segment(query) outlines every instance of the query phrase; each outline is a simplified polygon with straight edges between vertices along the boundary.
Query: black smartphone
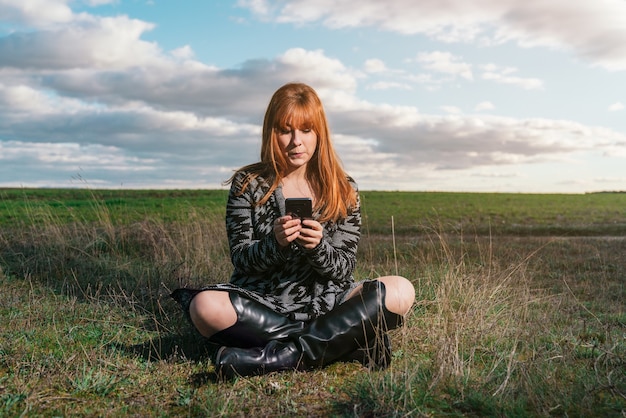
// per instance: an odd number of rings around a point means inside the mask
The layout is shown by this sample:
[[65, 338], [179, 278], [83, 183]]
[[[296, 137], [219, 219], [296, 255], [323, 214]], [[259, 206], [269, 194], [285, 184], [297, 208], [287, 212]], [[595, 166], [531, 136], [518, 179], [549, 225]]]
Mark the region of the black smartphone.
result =
[[310, 198], [288, 198], [285, 200], [286, 214], [290, 215], [295, 218], [306, 219], [312, 219], [312, 202]]

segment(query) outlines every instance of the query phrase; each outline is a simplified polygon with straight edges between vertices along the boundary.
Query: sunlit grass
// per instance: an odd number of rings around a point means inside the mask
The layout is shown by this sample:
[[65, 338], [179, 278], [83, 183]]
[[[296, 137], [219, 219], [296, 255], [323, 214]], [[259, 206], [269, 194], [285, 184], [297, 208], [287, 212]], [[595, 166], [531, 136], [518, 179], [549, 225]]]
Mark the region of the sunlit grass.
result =
[[[626, 240], [621, 238], [505, 236], [466, 230], [448, 218], [420, 224], [420, 234], [409, 233], [394, 214], [397, 234], [371, 232], [385, 229], [370, 223], [394, 213], [410, 213], [403, 200], [392, 206], [371, 199], [388, 197], [371, 193], [356, 275], [358, 279], [397, 272], [410, 278], [416, 286], [417, 300], [404, 328], [391, 332], [395, 358], [389, 370], [368, 372], [359, 365], [339, 363], [322, 370], [276, 374], [221, 383], [216, 382], [210, 357], [214, 349], [194, 333], [169, 295], [175, 287], [227, 281], [231, 270], [224, 229], [222, 207], [210, 209], [188, 202], [171, 209], [125, 209], [130, 218], [120, 219], [119, 209], [93, 197], [87, 214], [77, 216], [68, 204], [25, 206], [27, 211], [12, 209], [13, 222], [0, 228], [0, 320], [0, 415], [10, 416], [109, 415], [274, 416], [486, 416], [622, 416], [626, 410], [626, 315], [624, 311], [626, 266]], [[446, 199], [431, 203], [446, 213]]]

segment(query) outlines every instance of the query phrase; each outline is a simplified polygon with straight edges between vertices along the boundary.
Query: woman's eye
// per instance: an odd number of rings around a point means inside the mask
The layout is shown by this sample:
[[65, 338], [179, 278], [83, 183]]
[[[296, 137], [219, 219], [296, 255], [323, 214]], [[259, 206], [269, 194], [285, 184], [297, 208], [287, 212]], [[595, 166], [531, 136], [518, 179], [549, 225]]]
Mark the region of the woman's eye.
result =
[[310, 133], [311, 131], [311, 129], [304, 129], [302, 130], [301, 131], [301, 132], [306, 133]]
[[291, 134], [291, 130], [289, 129], [282, 129], [279, 131], [281, 135], [286, 135]]

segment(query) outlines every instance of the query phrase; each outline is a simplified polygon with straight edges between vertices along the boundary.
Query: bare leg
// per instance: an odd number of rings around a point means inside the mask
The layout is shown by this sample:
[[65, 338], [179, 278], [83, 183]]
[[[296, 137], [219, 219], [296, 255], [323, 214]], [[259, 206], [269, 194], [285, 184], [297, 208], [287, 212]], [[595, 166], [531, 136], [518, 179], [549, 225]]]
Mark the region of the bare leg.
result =
[[[415, 289], [411, 282], [405, 278], [400, 276], [384, 276], [376, 279], [384, 283], [386, 290], [386, 294], [384, 302], [385, 306], [389, 311], [397, 314], [403, 316], [407, 314], [411, 308], [415, 300]], [[362, 285], [355, 289], [348, 297], [349, 299], [360, 293], [362, 289]]]
[[233, 325], [237, 322], [237, 314], [232, 305], [228, 292], [224, 291], [217, 291], [207, 290], [199, 293], [192, 299], [189, 308], [190, 317], [194, 325], [204, 337], [211, 337], [212, 335]]

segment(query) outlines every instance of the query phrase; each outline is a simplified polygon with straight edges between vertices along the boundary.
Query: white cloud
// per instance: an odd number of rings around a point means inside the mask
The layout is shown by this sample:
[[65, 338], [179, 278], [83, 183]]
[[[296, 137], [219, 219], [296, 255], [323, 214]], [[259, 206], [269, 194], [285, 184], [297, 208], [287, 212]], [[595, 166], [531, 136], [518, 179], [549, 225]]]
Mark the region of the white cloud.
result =
[[69, 0], [0, 0], [0, 21], [14, 22], [20, 24], [25, 25], [46, 26], [52, 24], [56, 24], [69, 22], [75, 17], [71, 9], [67, 4]]
[[[257, 158], [261, 116], [270, 94], [281, 79], [293, 78], [309, 82], [317, 88], [323, 99], [347, 167], [352, 172], [363, 174], [364, 184], [379, 184], [372, 173], [379, 169], [401, 179], [404, 171], [461, 170], [546, 161], [584, 149], [609, 149], [626, 140], [623, 135], [574, 123], [536, 119], [526, 120], [491, 117], [479, 118], [461, 115], [457, 108], [445, 108], [453, 113], [448, 116], [426, 115], [409, 106], [377, 105], [354, 96], [356, 76], [338, 60], [327, 57], [323, 52], [292, 49], [272, 60], [245, 63], [240, 70], [223, 70], [173, 63], [164, 58], [148, 71], [136, 74], [129, 70], [114, 73], [97, 71], [72, 71], [60, 73], [47, 83], [59, 93], [71, 92], [72, 98], [48, 93], [35, 87], [21, 86], [0, 88], [0, 138], [20, 138], [22, 142], [5, 142], [3, 151], [17, 162], [16, 152], [28, 143], [31, 154], [38, 145], [44, 143], [47, 157], [33, 157], [34, 161], [46, 161], [66, 173], [84, 164], [99, 172], [115, 168], [128, 173], [136, 162], [137, 173], [159, 161], [158, 168], [150, 168], [175, 181], [181, 178], [193, 178], [211, 166], [236, 168]], [[99, 153], [105, 156], [99, 165], [92, 162]], [[186, 169], [182, 169], [175, 163], [184, 157]], [[91, 103], [89, 98], [98, 96], [99, 103]], [[268, 85], [264, 91], [253, 86]], [[448, 57], [438, 63], [454, 61]]]
[[267, 16], [270, 12], [271, 9], [267, 1], [268, 0], [238, 0], [236, 4], [240, 7], [248, 8], [254, 13], [262, 17]]
[[501, 67], [494, 64], [488, 64], [483, 66], [484, 70], [482, 74], [482, 79], [495, 82], [501, 84], [513, 85], [528, 90], [537, 90], [543, 88], [543, 81], [536, 78], [524, 78], [511, 75], [519, 71], [515, 68], [511, 67]]
[[395, 163], [400, 167], [429, 165], [435, 169], [467, 169], [473, 167], [484, 167], [548, 161], [561, 161], [563, 157], [582, 151], [601, 149], [611, 150], [626, 141], [626, 135], [602, 128], [589, 127], [575, 122], [540, 119], [518, 119], [490, 116], [478, 117], [455, 114], [444, 116], [419, 114], [416, 109], [367, 104], [355, 101], [340, 108], [329, 106], [329, 113], [334, 115], [336, 131], [356, 137], [369, 138], [376, 143], [372, 150], [394, 156]]
[[[332, 28], [360, 27], [369, 26], [405, 34], [423, 34], [432, 38], [448, 42], [469, 42], [485, 44], [497, 44], [512, 41], [527, 47], [539, 47], [560, 48], [570, 50], [596, 65], [612, 70], [626, 70], [626, 3], [622, 0], [573, 1], [569, 0], [529, 0], [521, 2], [517, 0], [480, 0], [469, 2], [462, 0], [452, 0], [444, 2], [437, 0], [426, 0], [418, 2], [411, 0], [398, 0], [382, 2], [378, 0], [362, 0], [356, 8], [352, 0], [294, 0], [287, 2], [278, 2], [277, 21], [299, 24], [319, 21]], [[268, 8], [263, 8], [264, 13], [268, 13]]]
[[491, 102], [487, 101], [485, 101], [478, 103], [475, 107], [475, 111], [481, 112], [486, 111], [493, 110], [496, 108], [495, 107]]
[[[109, 4], [113, 4], [119, 1], [120, 0], [83, 0], [91, 6], [99, 6]], [[145, 2], [148, 3], [149, 3], [149, 1]]]
[[608, 110], [612, 112], [620, 111], [624, 109], [624, 104], [620, 102], [615, 102], [617, 103], [614, 103], [608, 107]]
[[0, 83], [0, 110], [2, 113], [0, 116], [0, 128], [4, 125], [9, 126], [12, 124], [23, 120], [27, 123], [32, 118], [41, 115], [58, 115], [60, 111], [62, 114], [69, 115], [82, 111], [97, 111], [99, 107], [85, 102], [79, 99], [60, 96], [51, 90], [40, 89], [27, 85], [20, 84], [12, 85], [5, 85]]
[[543, 88], [543, 82], [536, 78], [525, 78], [510, 76], [506, 76], [502, 74], [491, 72], [486, 72], [481, 75], [484, 80], [493, 81], [500, 84], [507, 84], [517, 86], [527, 90], [535, 90]]
[[471, 81], [473, 77], [471, 65], [462, 61], [462, 58], [455, 56], [448, 52], [434, 51], [435, 52], [423, 53], [418, 54], [417, 60], [424, 68], [428, 70], [442, 73], [461, 77]]
[[[42, 63], [40, 68], [22, 72], [21, 79], [35, 86], [35, 90], [45, 89], [59, 96], [69, 96], [89, 102], [97, 101], [102, 105], [120, 106], [126, 103], [144, 103], [164, 109], [187, 111], [209, 116], [228, 116], [243, 120], [259, 121], [259, 108], [263, 107], [274, 90], [287, 81], [297, 80], [309, 83], [321, 91], [329, 89], [355, 90], [358, 73], [344, 66], [339, 60], [327, 57], [321, 50], [312, 51], [297, 48], [288, 50], [273, 60], [249, 60], [237, 69], [221, 69], [204, 65], [199, 62], [188, 59], [182, 61], [172, 59], [168, 55], [153, 54], [151, 60], [144, 60], [142, 66], [110, 69], [99, 68], [95, 62], [91, 67], [78, 69], [58, 68], [47, 70], [45, 78], [40, 75], [46, 65]], [[52, 51], [48, 62], [63, 61], [64, 52], [58, 52], [58, 56]]]
[[[343, 86], [341, 88], [348, 91], [353, 91], [356, 87], [356, 78], [357, 73], [352, 71], [343, 64], [340, 60], [327, 57], [322, 50], [309, 51], [302, 48], [293, 48], [286, 51], [278, 60], [283, 67], [282, 71], [292, 71], [298, 78], [306, 80], [319, 88]], [[284, 74], [281, 74], [285, 80]]]
[[497, 171], [484, 171], [480, 170], [482, 171], [477, 171], [471, 174], [473, 177], [490, 178], [517, 178], [525, 176], [519, 172]]
[[617, 185], [622, 189], [624, 184], [626, 184], [626, 177], [597, 177], [599, 178], [594, 178], [593, 181], [600, 183], [606, 183], [610, 184], [612, 183]]
[[185, 45], [185, 46], [175, 49], [171, 51], [171, 55], [176, 58], [182, 60], [188, 60], [194, 58], [195, 54], [193, 50], [189, 45]]
[[368, 59], [365, 63], [364, 68], [367, 73], [380, 73], [388, 71], [388, 70], [385, 64], [382, 60], [378, 59]]
[[464, 113], [462, 111], [459, 107], [453, 106], [448, 106], [450, 105], [446, 106], [441, 106], [440, 109], [446, 113], [451, 114], [460, 114]]
[[[416, 107], [374, 103], [357, 96], [361, 82], [370, 90], [399, 89], [409, 91], [412, 82], [435, 88], [442, 82], [434, 77], [473, 79], [472, 66], [459, 56], [439, 50], [418, 55], [419, 64], [432, 73], [411, 75], [389, 68], [382, 59], [369, 59], [360, 72], [321, 50], [289, 49], [272, 58], [250, 59], [237, 68], [219, 68], [196, 61], [192, 48], [186, 45], [164, 53], [157, 44], [141, 39], [155, 25], [123, 16], [104, 18], [63, 12], [67, 2], [51, 1], [50, 6], [58, 10], [47, 17], [21, 6], [10, 7], [0, 0], [0, 12], [11, 10], [23, 24], [40, 25], [46, 29], [16, 32], [0, 39], [1, 72], [0, 93], [0, 176], [3, 185], [15, 184], [13, 174], [19, 170], [29, 184], [40, 184], [32, 173], [41, 171], [54, 185], [78, 170], [90, 170], [92, 181], [104, 186], [116, 186], [116, 177], [128, 184], [219, 184], [233, 169], [258, 159], [260, 125], [269, 97], [276, 88], [288, 81], [303, 81], [315, 87], [324, 101], [338, 149], [349, 171], [370, 189], [384, 183], [402, 186], [416, 178], [430, 179], [435, 184], [451, 184], [459, 172], [510, 173], [516, 165], [558, 161], [589, 149], [612, 154], [626, 145], [626, 135], [606, 129], [590, 127], [575, 122], [464, 115], [457, 106], [444, 107], [445, 115], [423, 114]], [[484, 12], [452, 1], [453, 11], [464, 10], [468, 15], [452, 28], [421, 19], [417, 23], [428, 36], [453, 38], [486, 36], [480, 22]], [[361, 8], [350, 4], [354, 24], [380, 24], [375, 12], [379, 10], [392, 26], [398, 20], [410, 27], [411, 2], [405, 23], [401, 2], [365, 2]], [[516, 68], [488, 65], [485, 72], [490, 80], [534, 89], [542, 84], [538, 79], [515, 77]], [[297, 10], [307, 22], [330, 16], [342, 17], [338, 5], [349, 6], [341, 0], [329, 2], [319, 1]], [[271, 14], [276, 4], [257, 1], [244, 3], [259, 13]], [[439, 4], [425, 2], [425, 12], [435, 16], [441, 11]], [[477, 111], [494, 109], [489, 101], [478, 104]], [[286, 5], [281, 18], [288, 19]], [[341, 19], [327, 24], [342, 25]]]
[[113, 171], [139, 171], [154, 170], [155, 166], [159, 161], [154, 158], [142, 158], [135, 156], [125, 155], [125, 151], [118, 147], [98, 145], [83, 145], [75, 143], [49, 143], [45, 142], [33, 143], [18, 141], [0, 141], [0, 161], [4, 161], [2, 166], [15, 165], [17, 161], [22, 170], [26, 171], [48, 167], [67, 172], [74, 173], [80, 171], [82, 166], [94, 169]]
[[154, 25], [123, 16], [112, 18], [87, 19], [83, 22], [64, 25], [44, 31], [26, 32], [15, 33], [0, 39], [0, 56], [4, 57], [1, 64], [6, 67], [40, 69], [74, 69], [83, 68], [122, 69], [153, 64], [159, 61], [161, 53], [156, 44], [140, 40], [142, 34], [152, 29]]
[[389, 90], [393, 89], [408, 90], [412, 90], [412, 88], [409, 84], [396, 82], [389, 82], [381, 81], [370, 84], [367, 88], [373, 90]]

